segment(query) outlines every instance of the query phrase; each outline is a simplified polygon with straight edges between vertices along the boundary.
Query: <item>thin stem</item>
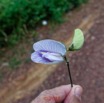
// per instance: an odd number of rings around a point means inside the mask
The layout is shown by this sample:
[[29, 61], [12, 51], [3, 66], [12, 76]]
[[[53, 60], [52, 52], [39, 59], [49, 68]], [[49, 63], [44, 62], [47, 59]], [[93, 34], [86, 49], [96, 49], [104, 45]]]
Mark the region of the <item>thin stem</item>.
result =
[[69, 77], [70, 79], [71, 87], [73, 87], [73, 83], [71, 74], [69, 62], [66, 57], [65, 55], [65, 59], [68, 69]]

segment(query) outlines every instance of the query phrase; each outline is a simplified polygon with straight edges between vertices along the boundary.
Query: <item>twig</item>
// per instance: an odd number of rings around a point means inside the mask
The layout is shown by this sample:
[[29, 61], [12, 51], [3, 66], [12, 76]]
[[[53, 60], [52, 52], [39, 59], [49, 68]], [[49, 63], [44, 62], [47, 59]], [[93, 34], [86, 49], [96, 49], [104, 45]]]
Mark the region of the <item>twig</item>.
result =
[[73, 87], [73, 83], [71, 74], [69, 62], [66, 57], [67, 56], [64, 57], [67, 65], [69, 75], [71, 86], [72, 87]]

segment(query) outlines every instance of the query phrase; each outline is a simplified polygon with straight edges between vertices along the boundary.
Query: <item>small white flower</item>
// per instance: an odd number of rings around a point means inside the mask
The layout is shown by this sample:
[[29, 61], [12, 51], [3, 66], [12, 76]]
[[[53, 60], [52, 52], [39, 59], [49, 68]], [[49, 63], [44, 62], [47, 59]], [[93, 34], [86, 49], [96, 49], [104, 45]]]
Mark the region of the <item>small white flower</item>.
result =
[[43, 20], [42, 23], [42, 25], [46, 26], [48, 23], [46, 20]]

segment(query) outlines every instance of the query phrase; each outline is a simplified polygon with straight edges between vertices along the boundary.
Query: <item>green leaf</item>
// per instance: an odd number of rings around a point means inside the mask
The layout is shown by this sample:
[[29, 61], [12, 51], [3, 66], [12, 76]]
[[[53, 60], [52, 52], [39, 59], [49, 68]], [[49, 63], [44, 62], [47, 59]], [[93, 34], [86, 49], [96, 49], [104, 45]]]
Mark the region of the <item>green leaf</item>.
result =
[[68, 50], [71, 51], [73, 51], [81, 49], [82, 45], [83, 47], [84, 41], [84, 37], [83, 32], [79, 29], [75, 29], [75, 31], [73, 39], [71, 44]]

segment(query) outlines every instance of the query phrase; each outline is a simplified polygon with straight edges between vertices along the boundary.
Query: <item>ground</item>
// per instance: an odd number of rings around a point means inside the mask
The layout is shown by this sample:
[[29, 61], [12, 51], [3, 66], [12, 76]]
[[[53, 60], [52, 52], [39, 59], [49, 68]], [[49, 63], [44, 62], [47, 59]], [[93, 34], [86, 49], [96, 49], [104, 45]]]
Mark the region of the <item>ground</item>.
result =
[[[70, 62], [71, 71], [74, 84], [78, 84], [82, 86], [84, 89], [83, 99], [83, 103], [102, 103], [104, 102], [103, 98], [104, 98], [104, 58], [104, 28], [104, 0], [100, 0], [100, 2], [97, 0], [90, 0], [89, 4], [84, 5], [76, 10], [69, 13], [65, 16], [65, 22], [59, 25], [47, 26], [39, 28], [37, 28], [37, 32], [40, 34], [39, 39], [51, 38], [52, 39], [58, 40], [63, 42], [67, 45], [70, 43], [74, 28], [81, 28], [83, 31], [85, 35], [85, 43], [83, 47], [80, 51], [73, 53], [71, 51], [68, 55]], [[24, 65], [19, 69], [12, 73], [13, 74], [9, 73], [5, 78], [8, 77], [5, 84], [5, 81], [2, 82], [0, 86], [0, 99], [1, 103], [30, 103], [30, 101], [36, 97], [40, 92], [46, 89], [54, 88], [55, 87], [61, 85], [69, 84], [70, 82], [69, 80], [67, 68], [65, 63], [62, 63], [58, 65], [48, 65], [50, 66], [37, 64], [30, 62]], [[29, 49], [32, 47], [28, 48]]]

